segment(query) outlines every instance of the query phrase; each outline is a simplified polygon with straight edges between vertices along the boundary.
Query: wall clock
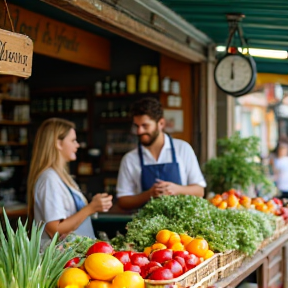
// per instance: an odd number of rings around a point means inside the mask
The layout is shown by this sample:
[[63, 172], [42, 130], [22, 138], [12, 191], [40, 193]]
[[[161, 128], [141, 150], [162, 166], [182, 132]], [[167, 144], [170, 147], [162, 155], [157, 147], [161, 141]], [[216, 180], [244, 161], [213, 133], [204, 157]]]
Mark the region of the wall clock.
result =
[[226, 93], [235, 97], [238, 97], [246, 94], [253, 89], [254, 85], [255, 85], [257, 72], [256, 68], [256, 64], [253, 58], [249, 55], [245, 55], [238, 53], [234, 54], [228, 53], [219, 59], [214, 71], [214, 76], [215, 82], [219, 89]]

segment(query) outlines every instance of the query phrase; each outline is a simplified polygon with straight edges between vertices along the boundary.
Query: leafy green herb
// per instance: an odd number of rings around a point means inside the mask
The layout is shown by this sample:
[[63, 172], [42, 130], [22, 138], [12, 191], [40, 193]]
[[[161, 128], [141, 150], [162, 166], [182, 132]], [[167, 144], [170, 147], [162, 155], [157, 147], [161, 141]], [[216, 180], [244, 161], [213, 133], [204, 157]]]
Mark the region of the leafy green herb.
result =
[[132, 243], [137, 251], [143, 251], [145, 247], [149, 246], [155, 242], [155, 237], [158, 231], [162, 229], [168, 229], [179, 233], [185, 232], [194, 237], [199, 236], [205, 238], [208, 242], [211, 249], [217, 252], [223, 252], [233, 249], [237, 249], [249, 255], [253, 254], [264, 239], [272, 235], [275, 229], [276, 217], [272, 215], [257, 211], [230, 209], [222, 210], [217, 208], [206, 200], [198, 197], [192, 196], [178, 195], [180, 196], [165, 196], [152, 200], [143, 207], [134, 217], [132, 221], [127, 224], [127, 232], [126, 236], [119, 236], [111, 240], [112, 245], [116, 244], [121, 247], [121, 243]]

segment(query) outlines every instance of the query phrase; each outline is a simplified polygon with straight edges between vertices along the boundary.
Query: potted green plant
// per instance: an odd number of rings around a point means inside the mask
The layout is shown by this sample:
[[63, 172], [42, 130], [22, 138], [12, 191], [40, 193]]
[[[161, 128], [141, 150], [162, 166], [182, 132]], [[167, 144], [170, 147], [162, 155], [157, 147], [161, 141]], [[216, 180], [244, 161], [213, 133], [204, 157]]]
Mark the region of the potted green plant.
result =
[[245, 138], [241, 138], [239, 133], [237, 132], [229, 138], [222, 138], [217, 141], [218, 149], [218, 156], [209, 160], [209, 161], [204, 164], [203, 170], [207, 183], [207, 190], [216, 193], [221, 193], [232, 188], [241, 189], [244, 193], [252, 185], [256, 186], [261, 189], [262, 195], [274, 189], [274, 185], [272, 181], [266, 177], [264, 167], [261, 163], [259, 155], [259, 148], [260, 138], [253, 136]]

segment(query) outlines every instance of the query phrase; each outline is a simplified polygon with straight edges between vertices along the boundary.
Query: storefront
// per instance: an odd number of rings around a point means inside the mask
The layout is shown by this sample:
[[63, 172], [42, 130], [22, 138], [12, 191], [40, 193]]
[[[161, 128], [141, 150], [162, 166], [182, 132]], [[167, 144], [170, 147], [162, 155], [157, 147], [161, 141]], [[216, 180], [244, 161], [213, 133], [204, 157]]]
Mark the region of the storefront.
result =
[[[191, 143], [201, 163], [215, 153], [216, 134], [214, 128], [216, 121], [213, 73], [213, 54], [208, 47], [209, 39], [202, 33], [186, 26], [186, 35], [181, 27], [175, 40], [175, 31], [171, 27], [167, 19], [157, 17], [148, 25], [141, 24], [140, 15], [135, 18], [121, 9], [102, 3], [94, 6], [85, 1], [67, 5], [62, 0], [53, 3], [57, 8], [42, 2], [34, 1], [28, 3], [15, 0], [8, 3], [15, 31], [28, 35], [34, 42], [34, 50], [32, 76], [28, 79], [15, 84], [16, 78], [7, 78], [2, 81], [2, 93], [13, 86], [12, 98], [19, 98], [15, 103], [8, 96], [2, 103], [4, 118], [12, 122], [0, 122], [1, 134], [2, 168], [6, 167], [16, 169], [17, 187], [13, 187], [14, 177], [2, 183], [6, 193], [11, 187], [15, 189], [15, 197], [8, 197], [11, 201], [16, 199], [25, 202], [26, 176], [28, 171], [30, 154], [35, 133], [40, 123], [45, 119], [51, 117], [61, 117], [74, 121], [77, 127], [78, 138], [81, 145], [78, 155], [78, 162], [71, 165], [71, 171], [78, 181], [82, 190], [88, 197], [97, 192], [107, 191], [113, 194], [120, 160], [124, 153], [134, 147], [135, 141], [130, 133], [131, 123], [128, 114], [131, 103], [138, 98], [149, 94], [160, 99], [165, 109], [166, 118], [174, 123], [169, 131], [173, 137], [183, 139]], [[141, 73], [146, 73], [147, 69], [154, 72], [153, 80], [156, 86], [152, 87], [151, 81], [140, 88]], [[168, 88], [163, 88], [164, 81], [170, 80]], [[3, 25], [7, 30], [11, 29], [7, 20]], [[167, 36], [163, 28], [171, 30], [171, 35]], [[209, 53], [209, 64], [205, 62]]]

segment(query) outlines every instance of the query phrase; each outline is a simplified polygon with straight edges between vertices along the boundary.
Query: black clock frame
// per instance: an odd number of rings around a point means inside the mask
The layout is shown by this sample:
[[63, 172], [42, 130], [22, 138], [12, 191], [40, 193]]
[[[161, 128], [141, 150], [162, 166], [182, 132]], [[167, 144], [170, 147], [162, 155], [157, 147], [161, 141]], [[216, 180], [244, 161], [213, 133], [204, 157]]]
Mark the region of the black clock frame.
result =
[[[214, 80], [218, 88], [222, 91], [234, 97], [238, 97], [242, 96], [246, 94], [252, 90], [256, 82], [257, 74], [256, 64], [253, 58], [249, 55], [244, 55], [240, 53], [233, 54], [231, 53], [227, 53], [219, 59], [215, 67], [214, 72]], [[220, 84], [219, 84], [217, 80], [216, 75], [217, 68], [221, 62], [222, 61], [227, 57], [231, 57], [232, 56], [239, 56], [244, 58], [249, 64], [251, 68], [252, 74], [252, 76], [247, 86], [240, 90], [235, 92], [228, 91], [222, 88]]]

